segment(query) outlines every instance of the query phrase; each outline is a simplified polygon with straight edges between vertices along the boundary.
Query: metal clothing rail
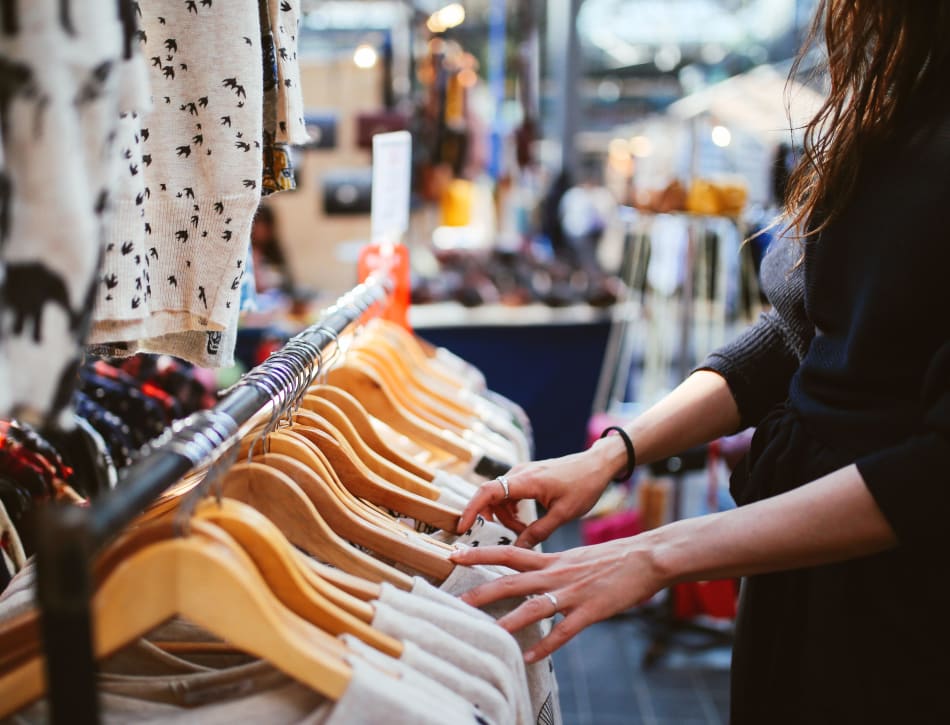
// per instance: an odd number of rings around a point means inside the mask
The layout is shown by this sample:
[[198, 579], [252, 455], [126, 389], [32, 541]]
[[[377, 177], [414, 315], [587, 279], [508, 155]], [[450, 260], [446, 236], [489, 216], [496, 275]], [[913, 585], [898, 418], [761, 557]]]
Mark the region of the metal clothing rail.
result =
[[99, 714], [90, 608], [93, 590], [90, 568], [94, 553], [133, 521], [158, 496], [190, 472], [215, 462], [234, 441], [241, 428], [266, 410], [279, 411], [295, 392], [303, 392], [319, 371], [323, 351], [373, 304], [384, 301], [393, 289], [389, 276], [373, 276], [343, 296], [321, 316], [319, 321], [290, 340], [286, 346], [244, 376], [215, 407], [179, 422], [140, 451], [136, 461], [122, 472], [117, 488], [88, 508], [72, 506], [50, 506], [40, 512], [36, 553], [37, 575], [37, 600], [40, 611], [50, 713], [53, 724], [98, 724]]

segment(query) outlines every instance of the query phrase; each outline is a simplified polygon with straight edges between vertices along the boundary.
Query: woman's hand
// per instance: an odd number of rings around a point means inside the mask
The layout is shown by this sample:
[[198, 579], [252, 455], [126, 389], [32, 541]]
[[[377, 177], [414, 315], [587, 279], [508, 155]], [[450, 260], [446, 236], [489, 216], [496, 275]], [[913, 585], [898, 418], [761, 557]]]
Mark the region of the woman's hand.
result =
[[[462, 533], [470, 528], [479, 514], [490, 520], [494, 514], [499, 522], [518, 534], [516, 546], [530, 548], [545, 540], [560, 526], [587, 513], [595, 504], [617, 469], [615, 445], [596, 445], [586, 451], [558, 458], [517, 465], [507, 474], [508, 496], [498, 479], [484, 483], [473, 497], [461, 516], [458, 531]], [[547, 509], [547, 514], [529, 525], [517, 520], [516, 503], [524, 499], [535, 499]]]
[[[469, 604], [478, 607], [509, 597], [552, 594], [557, 602], [557, 611], [565, 616], [544, 639], [525, 653], [525, 662], [535, 662], [559, 648], [584, 628], [645, 601], [670, 583], [653, 555], [649, 533], [635, 537], [549, 554], [507, 546], [469, 548], [452, 553], [451, 560], [462, 565], [489, 564], [507, 566], [521, 573], [503, 577], [470, 590], [461, 598]], [[508, 631], [514, 632], [554, 614], [554, 603], [546, 596], [534, 596], [497, 621]]]

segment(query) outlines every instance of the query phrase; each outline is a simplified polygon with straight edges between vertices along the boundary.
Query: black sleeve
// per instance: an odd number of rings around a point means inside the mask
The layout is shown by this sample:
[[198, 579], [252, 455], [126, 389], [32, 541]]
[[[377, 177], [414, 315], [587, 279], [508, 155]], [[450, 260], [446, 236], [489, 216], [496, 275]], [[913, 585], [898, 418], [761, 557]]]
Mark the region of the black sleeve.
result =
[[871, 493], [902, 545], [938, 547], [944, 551], [946, 546], [946, 514], [950, 507], [950, 479], [947, 474], [947, 466], [950, 459], [950, 341], [942, 346], [925, 375], [921, 402], [922, 422], [916, 434], [895, 446], [875, 452], [858, 460], [857, 466]]
[[742, 428], [754, 425], [775, 405], [786, 399], [790, 381], [801, 361], [778, 312], [774, 309], [761, 315], [759, 320], [737, 339], [708, 355], [697, 370], [711, 370], [724, 377], [737, 404], [740, 414]]

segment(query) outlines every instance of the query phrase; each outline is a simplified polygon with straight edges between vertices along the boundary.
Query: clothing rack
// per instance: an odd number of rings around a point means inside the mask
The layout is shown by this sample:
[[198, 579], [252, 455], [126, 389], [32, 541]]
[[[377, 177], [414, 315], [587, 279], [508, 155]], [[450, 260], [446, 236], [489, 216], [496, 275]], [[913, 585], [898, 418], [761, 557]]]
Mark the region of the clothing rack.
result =
[[138, 453], [137, 460], [122, 472], [117, 488], [87, 508], [53, 505], [40, 512], [36, 552], [37, 594], [45, 656], [47, 693], [53, 725], [69, 724], [94, 725], [100, 721], [90, 607], [93, 590], [90, 568], [95, 552], [124, 529], [163, 492], [192, 471], [216, 463], [237, 440], [242, 429], [268, 410], [274, 418], [295, 395], [310, 386], [323, 365], [323, 353], [340, 334], [375, 304], [385, 301], [392, 293], [393, 282], [388, 275], [375, 274], [343, 296], [321, 316], [319, 321], [291, 339], [282, 349], [245, 375], [215, 407], [178, 422]]

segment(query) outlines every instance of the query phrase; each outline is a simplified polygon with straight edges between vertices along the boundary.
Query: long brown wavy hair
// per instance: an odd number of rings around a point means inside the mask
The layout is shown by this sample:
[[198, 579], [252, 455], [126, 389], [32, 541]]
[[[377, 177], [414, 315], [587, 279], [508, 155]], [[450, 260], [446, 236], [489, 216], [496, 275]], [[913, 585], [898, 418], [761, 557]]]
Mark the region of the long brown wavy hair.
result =
[[[786, 212], [794, 227], [810, 236], [820, 232], [837, 217], [837, 213], [852, 195], [866, 154], [919, 128], [950, 104], [950, 0], [820, 0], [805, 49], [809, 48], [824, 32], [830, 93], [821, 108], [804, 129], [804, 154], [790, 177]], [[804, 50], [793, 66], [791, 76], [797, 75], [804, 56]]]

